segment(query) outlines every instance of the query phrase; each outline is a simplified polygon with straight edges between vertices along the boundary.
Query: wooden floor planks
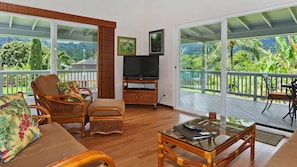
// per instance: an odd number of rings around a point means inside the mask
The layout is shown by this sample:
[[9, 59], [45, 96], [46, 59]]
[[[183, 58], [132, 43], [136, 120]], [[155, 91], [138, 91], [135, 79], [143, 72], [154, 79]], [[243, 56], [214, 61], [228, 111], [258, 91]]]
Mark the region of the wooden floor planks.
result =
[[[124, 134], [100, 135], [89, 136], [82, 138], [78, 135], [74, 135], [77, 139], [80, 142], [89, 149], [97, 149], [102, 151], [111, 156], [114, 160], [117, 167], [157, 167], [157, 131], [161, 130], [186, 121], [194, 118], [195, 115], [174, 110], [170, 107], [160, 105], [155, 111], [152, 106], [131, 105], [127, 105], [124, 122]], [[286, 138], [281, 141], [279, 145], [275, 147], [261, 143], [256, 142], [255, 153], [255, 161], [250, 163], [249, 154], [249, 149], [247, 150], [233, 161], [229, 166], [234, 167], [262, 167], [272, 155], [287, 139]], [[197, 156], [191, 155], [183, 150], [178, 150], [179, 153], [191, 159], [198, 159]], [[178, 166], [166, 161], [165, 166], [168, 167], [173, 167]], [[221, 156], [227, 155], [224, 152]]]

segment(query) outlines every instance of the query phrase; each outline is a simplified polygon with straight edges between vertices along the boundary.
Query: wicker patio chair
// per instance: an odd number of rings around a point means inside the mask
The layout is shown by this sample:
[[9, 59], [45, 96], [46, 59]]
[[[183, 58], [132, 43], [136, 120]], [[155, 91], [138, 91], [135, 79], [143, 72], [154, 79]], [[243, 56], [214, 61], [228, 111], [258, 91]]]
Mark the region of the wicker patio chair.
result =
[[274, 87], [271, 81], [271, 78], [267, 75], [263, 75], [263, 79], [264, 79], [266, 85], [267, 97], [267, 101], [265, 106], [262, 112], [263, 114], [264, 112], [264, 111], [269, 109], [270, 108], [273, 101], [274, 100], [278, 100], [289, 101], [291, 97], [290, 98], [290, 93], [282, 92], [277, 92], [275, 86]]
[[[85, 88], [80, 88], [80, 91], [83, 92], [83, 96], [79, 96], [72, 94], [64, 94], [60, 95], [60, 93], [58, 89], [58, 85], [57, 85], [60, 81], [56, 74], [51, 74], [47, 75], [43, 75], [38, 77], [30, 83], [33, 91], [36, 104], [45, 107], [50, 113], [53, 122], [58, 122], [66, 129], [71, 133], [80, 133], [83, 138], [85, 135], [85, 125], [87, 118], [88, 120], [87, 113], [87, 107], [93, 102], [92, 93], [89, 89]], [[75, 101], [67, 101], [65, 100], [70, 98], [75, 99]]]

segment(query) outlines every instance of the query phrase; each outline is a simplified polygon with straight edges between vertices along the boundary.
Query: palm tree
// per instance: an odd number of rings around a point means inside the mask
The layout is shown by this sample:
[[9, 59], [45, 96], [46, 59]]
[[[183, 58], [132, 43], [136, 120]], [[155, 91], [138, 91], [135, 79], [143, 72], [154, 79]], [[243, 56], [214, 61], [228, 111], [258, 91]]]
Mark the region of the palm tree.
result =
[[238, 48], [242, 50], [244, 50], [251, 54], [252, 58], [257, 58], [255, 59], [259, 60], [260, 54], [260, 48], [262, 47], [262, 43], [257, 39], [238, 39], [236, 40], [229, 40], [228, 45], [230, 52], [230, 69], [232, 72], [234, 67], [233, 60], [234, 52], [234, 48]]
[[[288, 36], [288, 39], [291, 46], [294, 52], [295, 52], [295, 56], [297, 55], [297, 44], [294, 42], [297, 41], [297, 37], [295, 34], [294, 36], [290, 37], [292, 36]], [[295, 68], [297, 67], [297, 62], [296, 57], [295, 57], [294, 69]]]
[[[255, 59], [259, 60], [262, 44], [258, 39], [234, 39], [228, 41], [228, 46], [230, 53], [230, 69], [232, 72], [234, 68], [233, 57], [234, 59], [235, 49], [237, 49], [238, 51], [243, 50], [244, 50], [248, 52], [252, 58], [253, 59], [257, 58]], [[210, 57], [214, 57], [215, 54], [217, 58], [218, 57], [221, 57], [221, 42], [217, 42], [215, 43], [211, 43], [215, 45], [215, 47], [212, 46], [212, 48], [209, 53]]]

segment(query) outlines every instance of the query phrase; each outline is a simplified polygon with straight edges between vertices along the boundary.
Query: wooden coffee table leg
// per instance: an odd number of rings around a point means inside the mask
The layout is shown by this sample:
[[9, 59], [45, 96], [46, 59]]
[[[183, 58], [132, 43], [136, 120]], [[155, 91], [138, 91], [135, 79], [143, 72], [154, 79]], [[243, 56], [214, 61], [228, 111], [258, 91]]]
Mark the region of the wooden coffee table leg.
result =
[[250, 160], [253, 161], [254, 159], [255, 145], [255, 134], [256, 126], [255, 123], [252, 127], [251, 135], [251, 139], [250, 143], [251, 141], [250, 145], [251, 143], [251, 147]]
[[204, 155], [205, 157], [204, 158], [206, 159], [207, 163], [207, 167], [213, 167], [214, 165], [214, 158], [216, 155], [216, 151], [212, 151], [214, 152], [205, 152]]
[[162, 141], [162, 134], [158, 133], [158, 167], [164, 167], [164, 145]]

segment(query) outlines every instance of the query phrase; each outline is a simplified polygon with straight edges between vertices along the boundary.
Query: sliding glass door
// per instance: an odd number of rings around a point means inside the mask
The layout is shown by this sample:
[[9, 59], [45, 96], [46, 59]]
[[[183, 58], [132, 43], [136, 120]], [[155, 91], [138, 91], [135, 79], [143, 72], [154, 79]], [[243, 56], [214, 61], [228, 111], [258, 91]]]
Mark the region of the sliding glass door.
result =
[[[180, 39], [182, 39], [180, 43], [179, 66], [179, 86], [178, 90], [179, 94], [178, 99], [178, 107], [196, 114], [206, 115], [210, 112], [220, 113], [222, 103], [221, 96], [221, 62], [222, 56], [221, 50], [222, 46], [221, 41], [221, 22], [216, 22], [216, 23], [201, 25], [190, 27], [181, 28], [180, 33]], [[183, 37], [191, 36], [194, 33], [195, 38], [185, 38]]]

